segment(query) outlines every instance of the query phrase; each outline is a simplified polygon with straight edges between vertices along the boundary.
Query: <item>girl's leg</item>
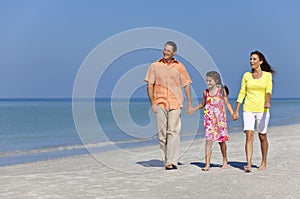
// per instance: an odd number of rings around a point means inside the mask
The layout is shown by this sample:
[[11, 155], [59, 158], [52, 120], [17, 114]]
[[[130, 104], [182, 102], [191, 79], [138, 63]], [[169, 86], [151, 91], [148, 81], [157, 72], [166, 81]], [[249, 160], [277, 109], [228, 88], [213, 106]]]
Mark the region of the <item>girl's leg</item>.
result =
[[206, 166], [203, 168], [201, 169], [204, 171], [208, 171], [210, 167], [210, 161], [212, 153], [212, 140], [206, 140], [206, 151], [205, 149], [206, 156], [205, 154]]
[[251, 171], [252, 163], [253, 146], [254, 136], [254, 131], [247, 130], [245, 131], [246, 137], [246, 141], [245, 148], [246, 156], [247, 166], [244, 167], [244, 169], [246, 172], [250, 172]]
[[219, 142], [220, 148], [222, 153], [223, 159], [223, 164], [222, 168], [226, 168], [228, 167], [227, 154], [227, 149], [226, 142]]
[[268, 143], [267, 134], [263, 134], [259, 133], [259, 137], [261, 146], [262, 159], [261, 166], [260, 165], [259, 170], [264, 170], [266, 168], [267, 160], [268, 147]]

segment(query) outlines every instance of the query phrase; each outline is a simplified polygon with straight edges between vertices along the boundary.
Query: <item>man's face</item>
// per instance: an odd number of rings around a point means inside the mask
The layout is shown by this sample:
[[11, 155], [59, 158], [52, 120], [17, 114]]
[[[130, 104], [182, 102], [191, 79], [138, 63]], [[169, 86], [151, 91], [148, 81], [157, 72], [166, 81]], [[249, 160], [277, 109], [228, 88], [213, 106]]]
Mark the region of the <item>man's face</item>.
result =
[[173, 51], [173, 47], [169, 45], [165, 45], [163, 52], [163, 58], [167, 60], [169, 60], [173, 58], [173, 56], [177, 53]]

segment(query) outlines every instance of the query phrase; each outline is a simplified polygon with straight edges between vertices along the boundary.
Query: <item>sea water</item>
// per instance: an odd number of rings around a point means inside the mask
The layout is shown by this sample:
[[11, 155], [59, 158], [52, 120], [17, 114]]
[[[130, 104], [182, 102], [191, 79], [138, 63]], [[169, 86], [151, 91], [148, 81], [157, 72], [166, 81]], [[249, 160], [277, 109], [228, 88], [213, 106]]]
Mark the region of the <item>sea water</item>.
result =
[[[53, 159], [89, 153], [91, 148], [93, 152], [100, 152], [117, 148], [125, 148], [158, 144], [155, 115], [152, 113], [148, 99], [97, 99], [92, 102], [94, 109], [86, 114], [95, 115], [97, 121], [90, 121], [88, 116], [78, 121], [74, 120], [74, 114], [81, 114], [73, 111], [72, 99], [4, 99], [0, 100], [0, 166], [10, 165], [43, 160]], [[300, 122], [300, 99], [272, 99], [270, 126], [277, 126], [295, 124]], [[204, 138], [202, 110], [197, 112], [191, 116], [185, 113], [185, 106], [181, 113], [182, 125], [181, 140], [199, 139]], [[229, 114], [228, 119], [229, 133], [241, 133], [243, 128], [242, 119], [234, 122], [230, 120]], [[233, 98], [230, 102], [235, 109], [235, 101]], [[200, 100], [193, 100], [195, 106]]]

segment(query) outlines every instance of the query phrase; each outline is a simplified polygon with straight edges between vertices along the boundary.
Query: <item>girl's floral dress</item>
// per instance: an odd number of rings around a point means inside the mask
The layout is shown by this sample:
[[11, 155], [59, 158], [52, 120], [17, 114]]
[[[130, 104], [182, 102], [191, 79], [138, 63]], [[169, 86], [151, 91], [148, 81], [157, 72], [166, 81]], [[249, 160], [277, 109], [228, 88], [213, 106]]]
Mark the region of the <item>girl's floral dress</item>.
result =
[[227, 125], [226, 111], [224, 105], [224, 100], [221, 92], [221, 88], [218, 88], [217, 92], [215, 96], [210, 96], [209, 91], [210, 90], [206, 89], [206, 104], [204, 108], [204, 123], [206, 139], [211, 140], [217, 142], [224, 142], [229, 140], [228, 134]]

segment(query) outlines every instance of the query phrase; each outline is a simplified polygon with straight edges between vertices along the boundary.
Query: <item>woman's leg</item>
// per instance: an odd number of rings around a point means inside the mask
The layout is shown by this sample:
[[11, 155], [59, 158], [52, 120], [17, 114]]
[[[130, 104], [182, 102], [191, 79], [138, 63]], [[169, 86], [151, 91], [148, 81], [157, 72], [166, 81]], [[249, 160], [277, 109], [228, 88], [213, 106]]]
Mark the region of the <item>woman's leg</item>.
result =
[[267, 134], [263, 134], [259, 133], [259, 137], [261, 146], [262, 159], [261, 166], [260, 165], [259, 170], [264, 170], [266, 168], [267, 162], [268, 145], [268, 143]]
[[226, 142], [219, 142], [220, 148], [222, 153], [223, 159], [223, 164], [222, 168], [226, 168], [228, 167], [227, 154], [227, 149]]
[[248, 172], [251, 170], [252, 164], [253, 145], [254, 137], [254, 131], [246, 130], [245, 132], [246, 136], [246, 140], [245, 147], [246, 156], [247, 166], [244, 167], [244, 170]]

